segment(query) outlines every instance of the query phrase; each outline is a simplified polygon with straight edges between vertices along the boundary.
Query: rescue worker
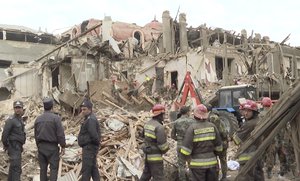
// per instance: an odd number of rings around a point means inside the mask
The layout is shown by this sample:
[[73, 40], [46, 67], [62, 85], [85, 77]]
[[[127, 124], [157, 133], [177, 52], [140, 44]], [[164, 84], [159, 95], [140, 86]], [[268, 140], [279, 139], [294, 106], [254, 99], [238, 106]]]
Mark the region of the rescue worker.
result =
[[184, 137], [182, 145], [180, 152], [189, 160], [189, 166], [191, 173], [191, 181], [218, 181], [217, 174], [217, 167], [218, 163], [216, 155], [219, 152], [223, 151], [222, 142], [219, 133], [215, 125], [207, 121], [208, 117], [208, 110], [203, 104], [199, 104], [194, 110], [194, 117], [197, 122], [189, 126]]
[[[53, 99], [49, 98], [43, 98], [44, 113], [42, 115], [38, 116], [35, 122], [34, 127], [34, 133], [36, 144], [38, 148], [38, 157], [40, 168], [40, 181], [48, 181], [47, 174], [47, 168], [50, 163], [50, 174], [49, 181], [56, 181], [58, 176], [59, 160], [60, 155], [64, 154], [65, 147], [66, 145], [64, 129], [62, 125], [61, 118], [60, 116], [52, 112], [53, 104]], [[58, 143], [61, 147], [59, 149]]]
[[190, 107], [188, 106], [183, 106], [180, 110], [179, 114], [182, 116], [176, 120], [173, 126], [173, 128], [171, 132], [171, 137], [175, 140], [177, 141], [177, 148], [178, 168], [178, 176], [180, 181], [185, 181], [187, 180], [186, 173], [186, 164], [184, 156], [180, 153], [180, 147], [181, 149], [183, 139], [187, 129], [193, 123], [195, 123], [195, 120], [190, 117]]
[[[239, 108], [242, 116], [244, 117], [245, 121], [245, 122], [233, 136], [233, 141], [234, 141], [236, 145], [240, 145], [244, 143], [251, 134], [257, 124], [257, 123], [259, 119], [258, 114], [258, 109], [257, 105], [254, 101], [250, 100], [246, 100], [246, 102], [241, 104]], [[263, 166], [261, 160], [258, 160], [256, 164], [250, 170], [247, 174], [243, 176], [239, 176], [236, 180], [241, 181], [263, 181], [264, 179]], [[257, 148], [259, 143], [257, 142], [257, 143], [252, 145], [244, 152], [238, 157], [238, 161], [239, 163], [242, 168], [255, 152]]]
[[100, 180], [100, 176], [98, 168], [97, 159], [98, 149], [99, 151], [100, 145], [101, 135], [100, 130], [100, 126], [96, 117], [92, 111], [93, 104], [89, 101], [91, 100], [85, 99], [81, 105], [81, 113], [84, 117], [84, 120], [81, 125], [80, 131], [78, 137], [78, 143], [81, 148], [82, 146], [82, 171], [81, 169], [82, 177], [82, 181], [90, 181], [90, 177], [91, 178], [95, 181], [99, 181]]
[[[282, 129], [275, 137], [275, 138], [271, 144], [270, 144], [266, 150], [266, 155], [265, 160], [267, 171], [267, 175], [268, 179], [271, 179], [273, 174], [272, 175], [272, 170], [275, 164], [276, 158], [277, 154], [280, 162], [280, 166], [279, 177], [283, 177], [285, 173], [287, 173], [288, 168], [287, 167], [287, 154], [286, 156], [287, 144], [288, 140], [285, 139], [285, 129]], [[263, 111], [259, 114], [262, 119], [271, 108], [272, 106], [272, 100], [268, 97], [264, 97], [262, 100]]]
[[24, 129], [24, 124], [22, 116], [24, 112], [23, 107], [23, 102], [19, 101], [15, 101], [13, 104], [14, 111], [14, 115], [11, 116], [6, 120], [2, 134], [2, 141], [4, 148], [5, 151], [8, 151], [9, 161], [10, 163], [8, 177], [8, 181], [20, 181], [21, 173], [22, 172], [21, 167], [21, 154], [23, 150], [23, 144], [25, 144], [26, 137]]
[[140, 181], [148, 181], [152, 178], [153, 181], [160, 181], [164, 180], [164, 171], [162, 154], [166, 153], [169, 149], [169, 147], [167, 141], [167, 136], [165, 132], [165, 130], [163, 126], [163, 122], [165, 113], [165, 106], [161, 105], [162, 104], [158, 104], [152, 107], [152, 119], [147, 122], [144, 126], [144, 143], [143, 150], [145, 154], [145, 165], [142, 176], [141, 175]]
[[154, 81], [154, 78], [151, 78], [147, 75], [146, 74], [145, 81], [144, 80], [143, 84], [146, 90], [146, 95], [151, 95], [152, 93], [152, 89]]
[[[275, 140], [272, 141], [272, 142], [267, 148], [265, 152], [265, 165], [267, 169], [267, 175], [268, 179], [271, 179], [272, 177], [272, 169], [275, 163], [275, 159], [276, 153], [275, 148]], [[272, 102], [270, 98], [268, 97], [263, 97], [262, 102], [263, 109], [260, 113], [259, 115], [260, 119], [264, 118], [267, 112], [271, 109], [272, 105]]]
[[228, 139], [228, 132], [226, 129], [224, 124], [220, 118], [218, 112], [216, 111], [211, 111], [209, 115], [209, 121], [214, 124], [217, 128], [220, 134], [221, 139], [222, 141], [223, 151], [219, 152], [218, 156], [220, 161], [221, 168], [222, 174], [221, 181], [226, 181], [227, 175], [227, 169], [228, 171], [227, 164], [227, 157]]
[[269, 110], [271, 109], [272, 105], [272, 100], [268, 97], [263, 97], [262, 102], [263, 109], [260, 113], [259, 115], [260, 117], [264, 117]]

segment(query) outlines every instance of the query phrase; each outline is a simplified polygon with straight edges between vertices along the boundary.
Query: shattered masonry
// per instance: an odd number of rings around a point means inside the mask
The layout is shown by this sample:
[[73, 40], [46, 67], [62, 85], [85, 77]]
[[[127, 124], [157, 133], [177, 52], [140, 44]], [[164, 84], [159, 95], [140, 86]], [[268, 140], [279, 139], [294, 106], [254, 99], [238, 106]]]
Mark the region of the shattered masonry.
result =
[[[64, 158], [62, 170], [67, 177], [78, 177], [80, 168], [80, 150], [76, 145], [74, 138], [77, 134], [80, 120], [77, 116], [78, 108], [84, 97], [90, 97], [97, 105], [95, 111], [105, 131], [102, 146], [98, 159], [102, 176], [106, 178], [129, 177], [140, 174], [143, 161], [139, 148], [141, 141], [139, 134], [144, 123], [149, 117], [147, 112], [153, 104], [159, 101], [171, 104], [171, 98], [167, 96], [173, 83], [178, 90], [183, 81], [186, 71], [190, 71], [195, 84], [200, 88], [206, 98], [210, 97], [222, 85], [231, 85], [243, 82], [255, 84], [264, 95], [271, 95], [278, 98], [295, 79], [299, 79], [300, 67], [300, 49], [296, 47], [291, 47], [285, 44], [289, 37], [288, 35], [282, 42], [272, 42], [267, 35], [262, 37], [258, 32], [250, 35], [243, 29], [240, 33], [217, 28], [208, 27], [204, 24], [196, 28], [187, 27], [187, 19], [185, 14], [180, 14], [178, 20], [171, 17], [169, 12], [165, 11], [162, 15], [162, 23], [155, 19], [143, 27], [133, 24], [112, 21], [111, 17], [106, 17], [102, 20], [91, 19], [87, 20], [65, 32], [58, 38], [50, 34], [20, 26], [0, 25], [0, 46], [2, 50], [0, 54], [0, 104], [6, 107], [6, 111], [0, 113], [2, 125], [7, 115], [13, 113], [10, 109], [11, 101], [18, 98], [24, 99], [26, 103], [27, 129], [27, 141], [23, 158], [23, 170], [35, 170], [31, 173], [25, 172], [22, 176], [28, 180], [38, 174], [37, 167], [35, 144], [33, 140], [33, 123], [36, 117], [41, 111], [41, 97], [52, 96], [57, 103], [56, 111], [61, 113], [64, 119], [64, 125], [69, 136], [70, 148], [66, 154], [70, 158]], [[165, 158], [169, 167], [174, 168], [176, 151], [169, 152]], [[0, 172], [5, 174], [6, 166], [4, 155], [0, 155], [3, 159], [0, 168]], [[170, 140], [171, 144], [175, 145], [174, 141]]]

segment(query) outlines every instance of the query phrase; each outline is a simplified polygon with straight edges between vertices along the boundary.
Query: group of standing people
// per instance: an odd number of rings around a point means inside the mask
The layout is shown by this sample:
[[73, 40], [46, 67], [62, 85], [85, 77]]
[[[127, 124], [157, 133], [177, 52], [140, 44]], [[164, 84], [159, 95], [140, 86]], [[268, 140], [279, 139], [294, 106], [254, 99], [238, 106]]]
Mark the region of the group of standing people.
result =
[[[259, 117], [259, 111], [257, 103], [251, 100], [247, 100], [240, 104], [239, 110], [244, 120], [243, 124], [234, 134], [230, 136], [219, 116], [217, 111], [210, 111], [205, 105], [201, 104], [195, 107], [193, 111], [193, 117], [190, 116], [190, 107], [183, 106], [180, 110], [179, 117], [174, 123], [172, 128], [171, 137], [177, 141], [178, 175], [178, 180], [183, 181], [188, 180], [197, 181], [201, 180], [206, 181], [227, 180], [227, 150], [229, 140], [232, 140], [236, 145], [240, 146], [251, 136], [251, 132], [255, 129], [259, 121], [271, 107], [272, 103], [270, 98], [264, 98], [262, 102], [265, 109]], [[144, 152], [146, 157], [145, 166], [141, 180], [147, 181], [151, 178], [155, 181], [164, 180], [163, 171], [163, 163], [162, 154], [166, 153], [168, 149], [167, 136], [163, 124], [165, 109], [164, 105], [155, 105], [152, 110], [153, 116], [151, 120], [144, 125], [144, 133], [145, 141]], [[276, 153], [279, 155], [281, 165], [279, 174], [282, 176], [286, 173], [286, 154], [284, 154], [284, 147], [277, 142], [275, 148], [271, 145], [264, 156], [261, 156], [252, 168], [244, 175], [240, 175], [235, 180], [242, 181], [265, 181], [263, 167], [267, 167], [268, 178], [271, 178], [270, 173], [274, 165]], [[252, 156], [263, 140], [259, 140], [238, 156], [237, 160], [242, 168]], [[282, 142], [279, 134], [275, 140]], [[186, 164], [188, 164], [189, 172], [187, 177], [187, 169]], [[219, 174], [221, 169], [222, 176]], [[265, 160], [271, 160], [270, 163]]]
[[[202, 104], [196, 106], [193, 111], [193, 117], [190, 116], [190, 107], [183, 106], [180, 110], [180, 115], [173, 125], [171, 136], [177, 143], [178, 170], [179, 180], [182, 181], [188, 180], [186, 169], [187, 162], [191, 174], [189, 176], [192, 181], [215, 181], [219, 179], [219, 165], [218, 160], [220, 160], [222, 175], [221, 180], [225, 181], [227, 176], [227, 156], [228, 140], [232, 139], [236, 145], [241, 145], [248, 139], [261, 117], [265, 115], [264, 110], [260, 116], [256, 102], [251, 100], [248, 100], [240, 105], [240, 113], [244, 117], [245, 121], [232, 137], [230, 138], [217, 112], [212, 111]], [[44, 113], [37, 117], [34, 126], [34, 135], [38, 151], [38, 158], [40, 166], [40, 181], [48, 181], [47, 170], [50, 164], [50, 181], [56, 181], [58, 176], [59, 162], [60, 158], [64, 153], [66, 145], [65, 135], [60, 116], [52, 111], [54, 101], [49, 98], [43, 99]], [[140, 181], [147, 181], [149, 180], [158, 181], [164, 180], [164, 175], [163, 156], [169, 149], [169, 145], [167, 141], [167, 134], [163, 125], [166, 109], [164, 105], [158, 104], [152, 108], [152, 118], [144, 126], [144, 142], [143, 151], [145, 155], [145, 166]], [[89, 181], [91, 177], [95, 181], [99, 181], [100, 179], [97, 162], [97, 155], [100, 145], [100, 127], [96, 117], [92, 111], [93, 104], [89, 100], [85, 100], [81, 106], [81, 113], [84, 118], [82, 122], [78, 138], [78, 143], [82, 148], [82, 181]], [[13, 102], [14, 114], [7, 119], [2, 135], [2, 141], [4, 150], [8, 152], [10, 164], [8, 178], [9, 181], [19, 181], [22, 172], [21, 165], [21, 156], [26, 139], [25, 126], [23, 119], [24, 109], [24, 104], [20, 101]], [[261, 157], [246, 175], [240, 176], [235, 180], [244, 181], [264, 181], [263, 162], [265, 161]], [[258, 141], [237, 157], [241, 167], [252, 157], [261, 142]], [[276, 152], [281, 157], [282, 148], [274, 150], [272, 145], [267, 149], [266, 160], [274, 160]], [[263, 104], [267, 111], [271, 106], [270, 99], [263, 99]], [[274, 164], [267, 161], [266, 165], [268, 176]], [[280, 174], [286, 173], [283, 165]], [[277, 140], [281, 140], [279, 133]]]
[[[52, 111], [54, 102], [52, 98], [43, 98], [44, 113], [37, 117], [34, 126], [34, 135], [38, 151], [38, 159], [40, 167], [40, 181], [56, 181], [58, 176], [59, 162], [60, 158], [64, 153], [66, 145], [65, 135], [61, 117]], [[100, 179], [96, 157], [100, 146], [100, 139], [101, 137], [99, 124], [95, 116], [92, 111], [93, 104], [87, 99], [83, 101], [81, 107], [81, 113], [84, 118], [82, 122], [78, 138], [78, 143], [82, 148], [82, 171], [81, 169], [82, 176], [81, 181], [89, 181], [91, 177], [95, 181], [99, 181]], [[21, 166], [23, 146], [26, 140], [25, 126], [23, 118], [24, 110], [24, 105], [22, 101], [15, 101], [13, 104], [14, 114], [6, 120], [2, 136], [2, 142], [5, 150], [8, 154], [10, 163], [8, 177], [8, 181], [20, 181], [22, 171]], [[47, 169], [50, 164], [50, 177], [47, 176]]]
[[[172, 137], [177, 140], [178, 148], [177, 147], [179, 166], [179, 180], [187, 180], [185, 172], [185, 163], [188, 161], [191, 174], [191, 179], [194, 181], [202, 180], [213, 181], [218, 180], [217, 169], [218, 162], [216, 155], [220, 154], [223, 150], [223, 145], [221, 137], [217, 128], [214, 124], [208, 121], [209, 113], [205, 105], [201, 104], [194, 109], [194, 118], [190, 118], [188, 113], [190, 112], [189, 107], [183, 107], [181, 110], [181, 118], [175, 122], [182, 126], [175, 127], [172, 131]], [[145, 155], [145, 166], [140, 181], [147, 181], [152, 178], [153, 181], [164, 180], [163, 169], [163, 160], [162, 155], [168, 151], [169, 147], [167, 140], [167, 136], [163, 124], [165, 113], [165, 106], [158, 104], [153, 107], [152, 110], [153, 115], [151, 120], [146, 123], [144, 127], [144, 136], [145, 144], [143, 148]]]

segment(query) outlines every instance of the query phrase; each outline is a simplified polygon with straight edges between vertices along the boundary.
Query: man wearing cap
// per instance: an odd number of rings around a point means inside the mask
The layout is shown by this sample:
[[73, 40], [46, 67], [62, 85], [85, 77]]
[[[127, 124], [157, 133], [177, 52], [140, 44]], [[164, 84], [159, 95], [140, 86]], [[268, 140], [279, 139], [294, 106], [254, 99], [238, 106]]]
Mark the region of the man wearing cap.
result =
[[15, 101], [13, 104], [14, 110], [14, 115], [11, 116], [6, 120], [2, 135], [2, 141], [4, 148], [5, 151], [8, 151], [10, 165], [9, 168], [8, 181], [20, 181], [21, 171], [22, 173], [21, 166], [21, 154], [23, 150], [23, 144], [25, 143], [26, 137], [24, 129], [24, 123], [22, 118], [23, 112], [24, 114], [23, 106], [23, 102], [19, 101]]
[[81, 169], [82, 177], [82, 181], [89, 181], [91, 177], [94, 181], [99, 181], [100, 179], [100, 175], [98, 170], [97, 157], [98, 152], [100, 145], [101, 134], [100, 133], [100, 127], [98, 121], [96, 117], [92, 111], [93, 104], [88, 100], [86, 98], [81, 105], [81, 113], [84, 117], [84, 120], [81, 125], [80, 131], [78, 137], [78, 143], [81, 148], [82, 146], [82, 171]]
[[222, 141], [218, 130], [214, 124], [208, 121], [208, 111], [206, 107], [202, 104], [195, 106], [194, 113], [194, 117], [197, 122], [189, 126], [184, 137], [182, 145], [180, 152], [189, 160], [189, 167], [191, 171], [191, 181], [214, 181], [218, 180], [217, 175], [217, 167], [218, 163], [216, 155], [223, 150]]
[[[62, 127], [61, 117], [51, 111], [53, 107], [53, 100], [50, 98], [43, 98], [44, 113], [42, 115], [38, 116], [35, 122], [34, 127], [34, 133], [35, 139], [38, 149], [38, 158], [40, 166], [40, 181], [47, 181], [47, 168], [50, 163], [50, 176], [49, 181], [57, 181], [59, 162], [59, 158], [60, 154], [64, 154], [64, 149], [66, 145], [64, 130], [63, 125]], [[61, 148], [61, 152], [58, 145], [58, 143]]]
[[143, 150], [145, 154], [145, 165], [142, 176], [141, 175], [140, 181], [148, 181], [152, 178], [153, 181], [160, 181], [164, 180], [164, 174], [163, 159], [162, 154], [166, 153], [169, 149], [169, 147], [167, 141], [167, 136], [165, 132], [165, 130], [162, 124], [163, 124], [164, 117], [165, 111], [165, 106], [164, 106], [160, 104], [156, 104], [152, 109], [152, 119], [149, 120], [144, 126], [144, 144]]

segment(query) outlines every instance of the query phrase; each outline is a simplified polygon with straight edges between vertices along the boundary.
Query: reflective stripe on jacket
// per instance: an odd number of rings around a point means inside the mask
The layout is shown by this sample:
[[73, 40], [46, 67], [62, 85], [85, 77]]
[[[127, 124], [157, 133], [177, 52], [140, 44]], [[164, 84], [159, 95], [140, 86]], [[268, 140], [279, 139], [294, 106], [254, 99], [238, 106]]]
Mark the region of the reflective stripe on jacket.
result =
[[162, 155], [163, 154], [167, 152], [169, 148], [169, 146], [167, 142], [167, 137], [163, 125], [158, 121], [154, 119], [149, 120], [144, 126], [144, 136], [145, 146], [149, 148], [147, 154], [147, 160], [152, 162], [161, 161], [163, 160]]
[[[257, 118], [251, 119], [246, 121], [240, 128], [233, 136], [233, 140], [236, 145], [241, 145], [250, 137], [251, 133], [254, 129], [259, 119], [258, 116]], [[250, 146], [249, 148], [239, 155], [238, 156], [238, 162], [241, 164], [245, 164], [248, 160], [252, 159], [251, 158], [254, 154], [258, 143], [254, 143], [256, 144]]]
[[180, 151], [183, 155], [187, 156], [191, 156], [191, 160], [189, 164], [190, 168], [206, 168], [215, 167], [217, 164], [217, 159], [214, 151], [220, 152], [223, 150], [222, 141], [219, 133], [215, 125], [207, 121], [198, 121], [190, 126], [187, 130]]

